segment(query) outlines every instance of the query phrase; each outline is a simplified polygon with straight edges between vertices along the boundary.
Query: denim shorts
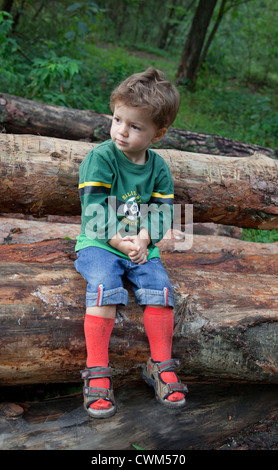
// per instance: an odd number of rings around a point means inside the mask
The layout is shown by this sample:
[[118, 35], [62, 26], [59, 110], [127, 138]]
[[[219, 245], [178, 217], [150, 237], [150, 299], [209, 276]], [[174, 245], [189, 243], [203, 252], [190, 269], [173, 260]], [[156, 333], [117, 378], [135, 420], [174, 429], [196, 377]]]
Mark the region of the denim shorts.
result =
[[86, 302], [86, 307], [119, 304], [126, 305], [128, 300], [128, 291], [124, 288], [123, 279], [125, 277], [130, 281], [139, 305], [157, 305], [174, 307], [174, 293], [167, 273], [159, 257], [152, 258], [145, 263], [140, 265], [123, 258], [108, 250], [97, 247], [88, 247], [80, 250], [77, 254], [77, 258], [74, 263], [76, 270], [80, 273], [87, 283]]

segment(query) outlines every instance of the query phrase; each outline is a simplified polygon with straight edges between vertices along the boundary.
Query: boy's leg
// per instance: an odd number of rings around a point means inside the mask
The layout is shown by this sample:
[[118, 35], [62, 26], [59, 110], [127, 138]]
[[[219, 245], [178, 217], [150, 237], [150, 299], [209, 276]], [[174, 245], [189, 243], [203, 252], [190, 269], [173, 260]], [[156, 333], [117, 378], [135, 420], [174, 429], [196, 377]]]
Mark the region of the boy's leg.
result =
[[[136, 296], [140, 305], [146, 305], [143, 318], [146, 332], [149, 342], [151, 353], [151, 360], [158, 362], [163, 362], [171, 359], [172, 349], [172, 342], [174, 321], [173, 317], [174, 293], [169, 278], [168, 274], [159, 258], [151, 258], [145, 264], [134, 266], [128, 277], [133, 282]], [[167, 383], [178, 383], [178, 378], [174, 372], [166, 371], [161, 373], [161, 379]], [[184, 393], [174, 391], [168, 398], [169, 401], [184, 401]]]
[[[86, 312], [84, 325], [87, 353], [87, 359], [86, 364], [88, 368], [97, 367], [103, 367], [107, 368], [109, 362], [108, 353], [109, 343], [114, 324], [117, 304], [127, 304], [128, 294], [123, 286], [122, 277], [124, 270], [122, 259], [113, 253], [101, 248], [93, 247], [89, 247], [79, 251], [77, 259], [74, 264], [76, 269], [84, 278], [87, 283], [86, 300]], [[106, 389], [110, 389], [110, 379], [106, 377], [104, 378], [90, 379], [89, 383], [89, 387], [97, 387]], [[110, 401], [100, 399], [90, 405], [91, 408], [98, 409], [105, 409], [112, 406]]]
[[[151, 357], [154, 362], [162, 362], [171, 359], [172, 349], [173, 325], [174, 327], [173, 311], [173, 307], [163, 307], [148, 305], [145, 309], [143, 319], [146, 333], [148, 337], [150, 347]], [[161, 375], [162, 380], [167, 383], [177, 383], [177, 377], [174, 372], [162, 372]], [[167, 399], [172, 402], [180, 401], [184, 399], [184, 394], [177, 392], [173, 392]]]
[[100, 317], [107, 318], [115, 319], [116, 311], [116, 305], [104, 305], [106, 306], [97, 307], [99, 306], [87, 307], [86, 310], [86, 314], [89, 315], [96, 316]]
[[[87, 355], [87, 359], [86, 363], [88, 368], [93, 367], [100, 367], [98, 366], [108, 367], [109, 361], [109, 353], [108, 351], [110, 339], [114, 324], [116, 311], [116, 305], [107, 305], [109, 306], [95, 307], [87, 307], [84, 324], [84, 328], [86, 343]], [[90, 380], [89, 387], [98, 387], [108, 389], [110, 388], [110, 382], [109, 378], [99, 378]], [[90, 405], [90, 408], [95, 409], [110, 409], [113, 404], [109, 401], [100, 399]]]

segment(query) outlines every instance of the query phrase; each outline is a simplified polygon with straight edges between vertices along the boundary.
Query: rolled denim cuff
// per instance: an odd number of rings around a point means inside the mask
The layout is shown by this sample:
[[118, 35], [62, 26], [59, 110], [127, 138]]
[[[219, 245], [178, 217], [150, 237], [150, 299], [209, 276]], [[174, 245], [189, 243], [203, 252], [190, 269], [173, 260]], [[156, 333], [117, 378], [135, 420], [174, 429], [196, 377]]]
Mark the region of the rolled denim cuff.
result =
[[103, 289], [101, 284], [100, 286], [99, 284], [97, 293], [93, 293], [87, 292], [86, 295], [86, 307], [98, 306], [109, 305], [119, 304], [126, 305], [128, 301], [128, 294], [127, 290], [121, 287], [113, 289], [107, 290]]
[[161, 292], [161, 290], [145, 289], [142, 288], [135, 291], [135, 294], [139, 305], [156, 305], [174, 307], [174, 293], [167, 288], [166, 286]]

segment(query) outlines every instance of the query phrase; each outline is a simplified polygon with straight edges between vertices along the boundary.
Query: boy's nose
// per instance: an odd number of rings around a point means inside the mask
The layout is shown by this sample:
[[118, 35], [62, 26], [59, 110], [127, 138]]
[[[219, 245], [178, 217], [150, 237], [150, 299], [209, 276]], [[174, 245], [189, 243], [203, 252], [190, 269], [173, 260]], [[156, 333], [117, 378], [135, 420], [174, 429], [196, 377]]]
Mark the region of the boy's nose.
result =
[[120, 127], [119, 131], [121, 135], [126, 136], [128, 135], [128, 129], [127, 125], [123, 123]]

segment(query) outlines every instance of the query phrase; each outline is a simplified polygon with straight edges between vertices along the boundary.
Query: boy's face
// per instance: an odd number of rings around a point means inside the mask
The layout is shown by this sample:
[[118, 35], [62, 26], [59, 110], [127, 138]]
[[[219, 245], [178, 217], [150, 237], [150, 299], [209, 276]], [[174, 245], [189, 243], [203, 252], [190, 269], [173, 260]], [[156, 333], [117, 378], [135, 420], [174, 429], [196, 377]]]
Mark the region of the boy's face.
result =
[[167, 130], [166, 128], [160, 129], [158, 130], [156, 125], [152, 121], [146, 108], [128, 106], [119, 101], [115, 105], [111, 130], [110, 134], [113, 141], [119, 150], [123, 152], [128, 159], [134, 163], [141, 164], [146, 163], [146, 151], [150, 144], [157, 142], [164, 136]]

